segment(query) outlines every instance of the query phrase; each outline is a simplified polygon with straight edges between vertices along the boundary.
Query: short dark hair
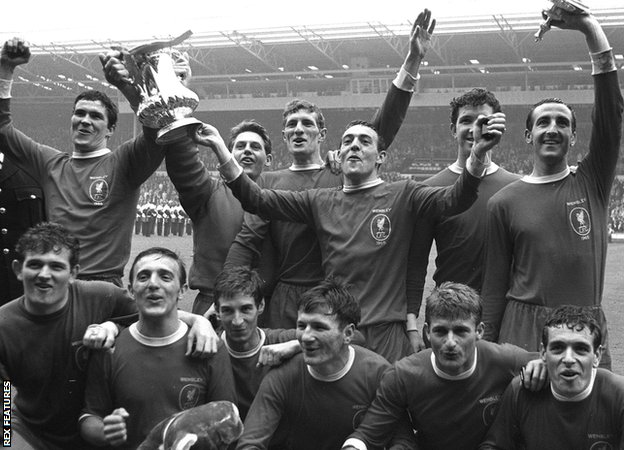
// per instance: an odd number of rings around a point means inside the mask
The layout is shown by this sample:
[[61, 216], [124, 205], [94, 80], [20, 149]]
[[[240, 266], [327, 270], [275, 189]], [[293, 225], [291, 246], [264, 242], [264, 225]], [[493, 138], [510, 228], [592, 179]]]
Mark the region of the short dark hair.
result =
[[481, 322], [482, 310], [482, 303], [479, 295], [476, 290], [464, 284], [452, 282], [444, 282], [439, 287], [435, 287], [426, 299], [425, 318], [425, 322], [431, 324], [432, 318], [441, 318], [451, 320], [467, 318], [473, 318], [476, 326]]
[[320, 109], [317, 105], [305, 100], [299, 99], [293, 99], [285, 105], [282, 116], [283, 116], [283, 121], [282, 126], [284, 127], [286, 125], [287, 117], [292, 114], [302, 110], [316, 115], [316, 124], [319, 129], [325, 128], [325, 120], [323, 115]]
[[169, 258], [173, 260], [177, 263], [179, 270], [180, 285], [182, 286], [186, 283], [187, 279], [187, 275], [185, 266], [183, 262], [180, 258], [178, 254], [171, 250], [163, 247], [151, 247], [139, 253], [135, 258], [130, 269], [129, 274], [129, 280], [131, 285], [134, 279], [134, 270], [139, 260], [145, 257], [152, 255], [161, 255]]
[[572, 107], [559, 98], [552, 97], [550, 98], [543, 99], [534, 104], [530, 109], [527, 115], [525, 125], [527, 130], [531, 130], [533, 125], [533, 118], [532, 116], [535, 109], [540, 106], [547, 103], [553, 103], [560, 104], [566, 106], [570, 110], [572, 118], [571, 123], [573, 133], [576, 129], [576, 117], [575, 112]]
[[303, 293], [298, 302], [298, 310], [307, 313], [312, 313], [323, 307], [327, 308], [329, 314], [336, 316], [342, 327], [352, 323], [357, 326], [361, 317], [361, 312], [359, 303], [350, 291], [347, 285], [339, 282], [332, 278], [328, 278], [316, 286]]
[[259, 306], [263, 298], [263, 288], [264, 282], [256, 270], [252, 269], [248, 266], [228, 266], [218, 274], [215, 280], [214, 287], [214, 299], [215, 305], [218, 309], [220, 298], [229, 299], [238, 294], [248, 295], [253, 298], [256, 306]]
[[363, 120], [353, 120], [348, 123], [343, 132], [343, 134], [351, 127], [359, 125], [367, 127], [373, 130], [377, 135], [377, 141], [378, 143], [377, 148], [378, 152], [381, 151], [386, 150], [386, 143], [384, 139], [379, 132], [376, 126], [370, 122]]
[[581, 332], [584, 328], [588, 329], [593, 339], [594, 350], [598, 349], [602, 342], [602, 331], [598, 322], [587, 308], [579, 306], [568, 305], [564, 305], [557, 308], [550, 313], [543, 328], [542, 335], [542, 344], [547, 348], [549, 337], [548, 328], [560, 328], [564, 326], [571, 330]]
[[109, 96], [103, 92], [96, 90], [90, 90], [81, 92], [75, 99], [73, 106], [75, 106], [80, 100], [93, 101], [98, 101], [102, 103], [106, 111], [107, 115], [108, 124], [108, 128], [111, 129], [115, 128], [117, 123], [118, 117], [118, 109], [117, 105], [113, 102]]
[[28, 252], [42, 254], [50, 252], [59, 253], [64, 249], [69, 250], [69, 265], [73, 267], [79, 264], [80, 244], [78, 238], [61, 225], [50, 222], [42, 222], [28, 229], [19, 239], [16, 245], [17, 260], [22, 264], [24, 261]]
[[467, 91], [461, 95], [452, 99], [450, 103], [451, 109], [450, 120], [452, 125], [455, 125], [457, 121], [459, 113], [459, 109], [462, 107], [469, 106], [477, 107], [485, 104], [490, 105], [494, 113], [501, 112], [502, 110], [500, 103], [492, 92], [484, 88], [474, 88]]
[[234, 126], [230, 131], [230, 136], [228, 144], [228, 149], [232, 151], [234, 143], [238, 135], [244, 132], [252, 132], [260, 136], [264, 143], [264, 148], [266, 155], [271, 154], [272, 148], [272, 142], [266, 128], [254, 120], [245, 120]]

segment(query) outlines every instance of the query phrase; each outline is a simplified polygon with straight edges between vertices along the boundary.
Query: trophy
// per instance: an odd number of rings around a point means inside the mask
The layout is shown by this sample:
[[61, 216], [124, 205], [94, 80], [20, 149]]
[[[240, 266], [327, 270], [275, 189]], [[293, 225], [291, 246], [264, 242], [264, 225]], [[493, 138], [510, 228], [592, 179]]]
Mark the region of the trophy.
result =
[[193, 33], [189, 30], [176, 38], [168, 41], [157, 41], [139, 46], [124, 53], [124, 62], [130, 74], [133, 84], [137, 89], [141, 98], [137, 111], [138, 120], [144, 125], [150, 128], [158, 129], [156, 142], [161, 145], [182, 141], [188, 137], [188, 127], [202, 123], [191, 116], [199, 103], [198, 95], [185, 86], [190, 77], [190, 68], [187, 55], [171, 48], [185, 40]]
[[553, 19], [557, 20], [561, 18], [560, 11], [563, 10], [575, 14], [586, 14], [590, 11], [588, 7], [577, 0], [550, 0], [554, 5], [543, 13], [546, 20], [540, 24], [540, 28], [534, 35], [536, 43], [542, 40], [544, 34], [551, 29], [551, 23]]

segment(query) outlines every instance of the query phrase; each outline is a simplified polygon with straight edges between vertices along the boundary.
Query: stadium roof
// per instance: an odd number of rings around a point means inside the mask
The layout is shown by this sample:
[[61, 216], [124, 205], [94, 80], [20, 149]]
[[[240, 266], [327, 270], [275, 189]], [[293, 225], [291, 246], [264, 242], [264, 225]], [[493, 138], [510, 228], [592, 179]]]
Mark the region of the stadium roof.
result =
[[[190, 54], [194, 80], [210, 83], [245, 81], [260, 83], [276, 80], [311, 78], [321, 79], [390, 76], [400, 65], [407, 51], [407, 39], [412, 26], [411, 22], [387, 23], [371, 21], [338, 25], [311, 25], [296, 27], [280, 27], [222, 31], [197, 32], [178, 47]], [[589, 69], [586, 47], [580, 34], [554, 30], [547, 33], [542, 43], [535, 43], [534, 36], [542, 20], [537, 14], [497, 14], [458, 18], [445, 18], [437, 23], [431, 48], [421, 69], [422, 76], [433, 76], [452, 73], [457, 74], [545, 72], [551, 75]], [[115, 46], [131, 48], [149, 41], [130, 40], [125, 42], [83, 40], [31, 45], [34, 56], [28, 65], [19, 67], [17, 83], [31, 96], [48, 95], [71, 96], [88, 86], [104, 84], [97, 54]], [[619, 68], [624, 66], [624, 7], [593, 10], [606, 32], [618, 58]], [[172, 36], [158, 36], [166, 40]]]

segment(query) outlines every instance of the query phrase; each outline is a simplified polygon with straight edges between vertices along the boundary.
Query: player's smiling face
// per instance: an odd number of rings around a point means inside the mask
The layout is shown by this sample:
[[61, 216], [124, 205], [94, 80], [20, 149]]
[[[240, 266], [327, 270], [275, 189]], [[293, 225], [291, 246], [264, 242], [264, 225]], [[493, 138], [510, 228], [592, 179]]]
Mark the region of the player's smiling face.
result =
[[135, 274], [129, 289], [134, 296], [140, 315], [144, 317], [164, 317], [173, 316], [178, 302], [185, 290], [186, 286], [182, 286], [180, 280], [180, 268], [178, 262], [167, 256], [160, 254], [149, 254], [137, 261], [133, 270]]
[[321, 143], [325, 140], [326, 129], [319, 129], [316, 113], [301, 109], [288, 115], [286, 118], [282, 132], [283, 139], [289, 152], [294, 156], [314, 156], [320, 152]]
[[266, 155], [264, 142], [259, 135], [251, 131], [246, 131], [237, 135], [232, 145], [232, 154], [242, 167], [245, 172], [252, 180], [256, 180], [262, 172], [265, 166], [269, 166], [271, 159], [271, 155]]
[[458, 375], [470, 369], [473, 366], [476, 349], [476, 342], [482, 337], [484, 329], [483, 323], [476, 324], [474, 318], [460, 318], [451, 320], [433, 317], [428, 324], [425, 325], [438, 368], [447, 374], [453, 376]]
[[51, 251], [44, 253], [26, 252], [24, 261], [20, 266], [16, 261], [13, 265], [17, 278], [23, 283], [26, 309], [33, 314], [41, 315], [50, 314], [61, 309], [67, 301], [69, 289], [69, 283], [74, 280], [78, 272], [78, 267], [71, 267], [70, 260], [70, 249], [62, 248], [58, 251]]
[[533, 122], [531, 130], [527, 130], [525, 133], [526, 142], [533, 145], [536, 159], [550, 165], [563, 165], [567, 164], [567, 155], [570, 146], [574, 145], [576, 138], [576, 134], [572, 127], [572, 113], [569, 108], [565, 105], [557, 103], [545, 103], [536, 107], [531, 114]]
[[546, 348], [542, 348], [542, 358], [546, 365], [552, 388], [557, 393], [566, 397], [572, 397], [582, 392], [590, 384], [593, 369], [599, 366], [601, 349], [595, 349], [593, 343], [593, 337], [587, 327], [579, 331], [570, 329], [566, 326], [548, 327], [548, 344]]
[[258, 342], [254, 339], [258, 337], [257, 330], [257, 326], [258, 316], [263, 312], [264, 306], [264, 300], [257, 307], [253, 297], [246, 294], [239, 293], [230, 298], [220, 297], [219, 301], [218, 314], [229, 344], [237, 351], [244, 351], [253, 348]]
[[102, 102], [82, 99], [75, 104], [71, 120], [72, 141], [76, 150], [83, 152], [89, 152], [102, 149], [107, 147], [108, 139], [113, 133], [112, 129], [108, 127], [108, 119], [105, 107]]
[[301, 346], [305, 363], [313, 367], [320, 372], [328, 374], [334, 373], [343, 368], [348, 358], [348, 347], [354, 328], [352, 324], [344, 326], [339, 322], [335, 314], [330, 314], [326, 308], [319, 308], [314, 312], [298, 311], [297, 328], [297, 337]]
[[458, 144], [460, 151], [467, 156], [470, 154], [474, 141], [472, 128], [480, 115], [491, 116], [494, 112], [492, 107], [488, 104], [481, 104], [483, 105], [475, 106], [469, 105], [463, 106], [458, 109], [458, 114], [456, 123], [451, 125], [451, 131]]

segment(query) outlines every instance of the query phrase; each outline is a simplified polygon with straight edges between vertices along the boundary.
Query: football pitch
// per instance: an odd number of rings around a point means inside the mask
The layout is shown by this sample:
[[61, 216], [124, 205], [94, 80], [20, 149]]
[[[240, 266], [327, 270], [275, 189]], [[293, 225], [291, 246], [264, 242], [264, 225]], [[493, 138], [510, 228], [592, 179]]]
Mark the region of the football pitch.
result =
[[[614, 372], [624, 375], [624, 325], [624, 287], [624, 243], [611, 243], [608, 248], [603, 303], [605, 312], [609, 326], [609, 336], [612, 359], [612, 368]], [[126, 272], [135, 256], [141, 251], [153, 246], [162, 246], [176, 251], [181, 257], [189, 269], [192, 257], [192, 236], [177, 237], [164, 237], [152, 236], [148, 238], [140, 235], [133, 235], [130, 263], [126, 266]], [[179, 307], [185, 310], [190, 310], [197, 291], [188, 291], [184, 296]], [[425, 288], [425, 292], [429, 292], [433, 286], [432, 276], [435, 256], [434, 250], [430, 256], [429, 269]], [[422, 323], [424, 316], [424, 306], [419, 317], [419, 329], [422, 329]], [[123, 280], [127, 284], [127, 275]]]

